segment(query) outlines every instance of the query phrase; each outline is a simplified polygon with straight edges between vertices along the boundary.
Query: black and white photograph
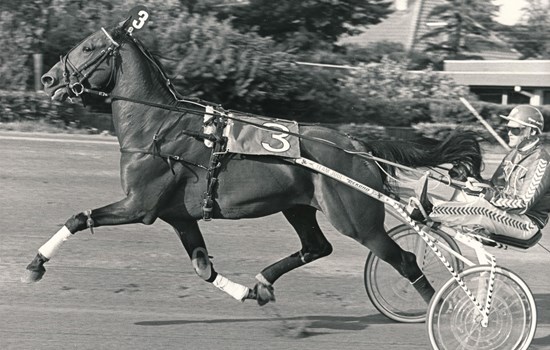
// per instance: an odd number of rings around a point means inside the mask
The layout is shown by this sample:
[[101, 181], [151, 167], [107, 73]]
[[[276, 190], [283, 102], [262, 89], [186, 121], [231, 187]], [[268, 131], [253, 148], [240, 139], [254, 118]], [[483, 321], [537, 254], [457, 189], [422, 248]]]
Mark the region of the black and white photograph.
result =
[[437, 350], [550, 350], [550, 172], [550, 0], [0, 0], [0, 350], [244, 350], [331, 349]]

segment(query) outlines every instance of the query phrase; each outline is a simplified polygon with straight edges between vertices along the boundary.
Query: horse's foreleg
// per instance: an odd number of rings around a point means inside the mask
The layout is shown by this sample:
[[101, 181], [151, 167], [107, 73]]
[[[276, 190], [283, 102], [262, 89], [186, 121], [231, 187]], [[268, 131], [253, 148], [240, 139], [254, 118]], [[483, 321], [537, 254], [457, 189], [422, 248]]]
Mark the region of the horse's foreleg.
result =
[[110, 225], [115, 225], [135, 223], [139, 222], [146, 223], [152, 223], [155, 219], [151, 219], [145, 214], [150, 211], [139, 209], [135, 203], [139, 202], [129, 198], [123, 200], [97, 209], [91, 210], [77, 214], [67, 220], [64, 226], [45, 243], [38, 249], [38, 253], [26, 269], [25, 274], [21, 279], [24, 282], [30, 283], [39, 281], [43, 276], [46, 270], [44, 264], [52, 258], [57, 252], [65, 241], [77, 232], [89, 228]]
[[168, 222], [173, 226], [189, 256], [192, 262], [193, 267], [197, 275], [207, 282], [211, 283], [237, 300], [243, 301], [251, 296], [251, 290], [247, 287], [232, 281], [215, 271], [209, 256], [204, 239], [196, 221], [185, 221], [173, 222]]
[[263, 269], [261, 273], [256, 276], [258, 283], [254, 289], [257, 293], [258, 304], [262, 305], [274, 299], [273, 290], [273, 284], [279, 277], [292, 270], [309, 263], [322, 257], [328, 256], [332, 251], [332, 247], [322, 232], [316, 220], [316, 209], [306, 206], [297, 206], [286, 210], [282, 212], [298, 234], [302, 245], [301, 250]]

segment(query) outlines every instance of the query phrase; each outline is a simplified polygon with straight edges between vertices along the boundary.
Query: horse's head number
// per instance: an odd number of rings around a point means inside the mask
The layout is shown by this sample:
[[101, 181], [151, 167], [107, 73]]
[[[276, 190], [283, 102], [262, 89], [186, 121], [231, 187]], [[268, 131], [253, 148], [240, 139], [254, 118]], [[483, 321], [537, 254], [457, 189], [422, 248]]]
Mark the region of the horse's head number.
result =
[[150, 13], [147, 7], [141, 5], [134, 7], [131, 11], [130, 9], [129, 16], [131, 21], [131, 25], [128, 29], [128, 33], [132, 33], [134, 30], [138, 30], [142, 28], [146, 23], [149, 18], [149, 13]]
[[271, 152], [280, 153], [288, 151], [291, 147], [290, 143], [286, 138], [290, 136], [287, 132], [291, 131], [285, 126], [277, 123], [268, 122], [262, 125], [271, 128], [281, 129], [284, 132], [280, 133], [275, 133], [271, 134], [271, 138], [278, 141], [280, 147], [272, 147], [268, 142], [262, 142], [261, 144], [263, 148]]
[[138, 12], [138, 18], [134, 20], [133, 19], [132, 26], [136, 29], [141, 29], [147, 20], [149, 16], [149, 13], [144, 10], [142, 10]]

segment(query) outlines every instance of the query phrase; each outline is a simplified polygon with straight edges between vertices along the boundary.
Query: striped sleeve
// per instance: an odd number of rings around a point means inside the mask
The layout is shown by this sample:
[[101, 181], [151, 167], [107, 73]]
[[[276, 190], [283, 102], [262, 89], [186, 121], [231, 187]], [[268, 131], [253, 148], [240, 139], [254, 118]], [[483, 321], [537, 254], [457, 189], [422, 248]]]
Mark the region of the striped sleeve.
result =
[[530, 166], [525, 175], [523, 183], [519, 189], [518, 187], [517, 195], [509, 195], [502, 192], [496, 192], [490, 201], [494, 205], [505, 210], [518, 210], [522, 214], [528, 211], [545, 193], [550, 185], [550, 172], [547, 159], [539, 158]]

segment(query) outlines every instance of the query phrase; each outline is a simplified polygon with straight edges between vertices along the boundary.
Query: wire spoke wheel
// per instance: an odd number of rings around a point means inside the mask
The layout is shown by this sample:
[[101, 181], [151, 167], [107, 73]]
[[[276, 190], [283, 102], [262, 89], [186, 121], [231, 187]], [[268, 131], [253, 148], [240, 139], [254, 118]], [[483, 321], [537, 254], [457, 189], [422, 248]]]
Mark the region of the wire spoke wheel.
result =
[[[427, 325], [430, 341], [434, 349], [456, 349], [487, 350], [491, 349], [508, 350], [518, 350], [527, 349], [533, 338], [536, 328], [537, 319], [535, 302], [531, 292], [526, 284], [515, 273], [500, 267], [496, 267], [494, 289], [492, 293], [492, 303], [489, 314], [487, 327], [482, 326], [482, 316], [479, 310], [455, 280], [451, 278], [436, 294], [429, 305]], [[483, 307], [486, 303], [491, 266], [476, 266], [467, 269], [460, 274], [465, 283]]]
[[[408, 280], [399, 274], [392, 266], [370, 253], [366, 261], [364, 273], [364, 281], [368, 297], [379, 312], [391, 319], [399, 322], [410, 323], [424, 322], [426, 318], [427, 305]], [[400, 246], [405, 250], [411, 252], [416, 255], [418, 265], [436, 290], [444, 284], [449, 278], [450, 274], [440, 260], [415, 230], [405, 223], [389, 230], [388, 235]], [[451, 236], [439, 230], [431, 230], [429, 234], [440, 243], [445, 245], [460, 253], [460, 249]], [[462, 262], [447, 252], [442, 250], [442, 253], [457, 271], [462, 270]]]

